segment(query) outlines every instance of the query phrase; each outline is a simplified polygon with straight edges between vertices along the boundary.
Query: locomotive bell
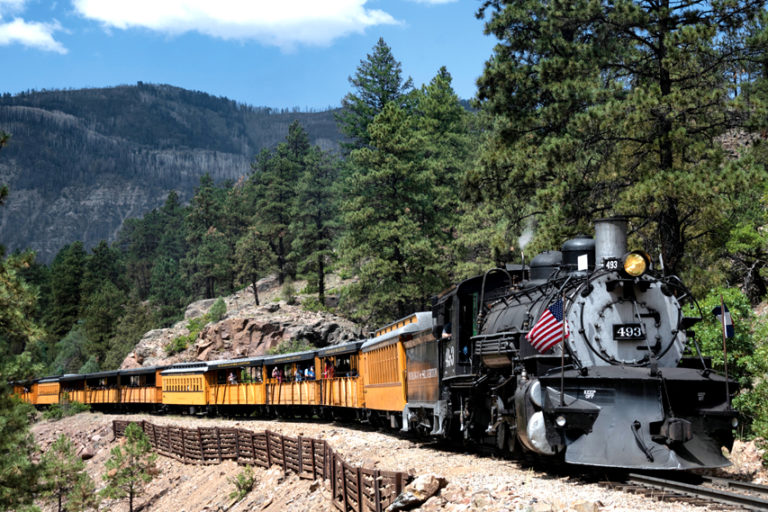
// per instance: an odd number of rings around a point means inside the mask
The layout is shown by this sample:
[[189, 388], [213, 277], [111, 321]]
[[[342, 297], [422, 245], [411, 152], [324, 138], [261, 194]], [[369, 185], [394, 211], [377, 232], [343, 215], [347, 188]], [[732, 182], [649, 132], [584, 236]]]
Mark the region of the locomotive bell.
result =
[[627, 221], [625, 217], [613, 217], [609, 218], [601, 219], [595, 221], [595, 255], [597, 264], [601, 266], [606, 259], [615, 258], [621, 258], [627, 253]]

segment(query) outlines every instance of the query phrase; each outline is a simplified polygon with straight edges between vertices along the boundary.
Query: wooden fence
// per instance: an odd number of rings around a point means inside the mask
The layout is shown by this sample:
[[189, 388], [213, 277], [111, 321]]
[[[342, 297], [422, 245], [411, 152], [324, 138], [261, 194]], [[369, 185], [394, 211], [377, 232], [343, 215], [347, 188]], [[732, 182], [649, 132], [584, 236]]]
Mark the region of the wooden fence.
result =
[[[315, 480], [321, 478], [330, 482], [333, 502], [338, 510], [360, 512], [382, 512], [402, 491], [409, 477], [407, 473], [369, 469], [351, 466], [339, 455], [334, 452], [326, 441], [304, 437], [292, 438], [269, 431], [255, 432], [241, 429], [216, 427], [191, 429], [156, 425], [145, 421], [135, 422], [142, 428], [157, 452], [188, 464], [216, 464], [228, 459], [244, 465], [248, 464], [268, 468], [274, 465], [281, 466], [285, 472], [291, 471], [302, 478]], [[112, 425], [115, 438], [123, 435], [129, 421], [115, 420]]]

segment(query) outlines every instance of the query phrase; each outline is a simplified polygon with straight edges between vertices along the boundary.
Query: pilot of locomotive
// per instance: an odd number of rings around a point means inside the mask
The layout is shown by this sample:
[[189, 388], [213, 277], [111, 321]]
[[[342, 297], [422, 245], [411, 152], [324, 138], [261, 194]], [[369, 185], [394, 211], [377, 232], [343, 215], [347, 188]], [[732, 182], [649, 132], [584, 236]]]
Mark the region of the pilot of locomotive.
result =
[[[582, 237], [567, 241], [561, 251], [549, 251], [534, 258], [529, 268], [521, 266], [495, 271], [463, 282], [437, 298], [433, 312], [435, 330], [450, 323], [453, 335], [441, 342], [443, 398], [450, 402], [452, 427], [467, 439], [496, 443], [500, 448], [525, 450], [542, 455], [561, 455], [568, 463], [616, 467], [655, 469], [685, 469], [728, 465], [720, 447], [730, 447], [736, 415], [730, 404], [735, 387], [709, 368], [701, 357], [683, 356], [693, 347], [691, 326], [700, 318], [684, 317], [681, 301], [690, 300], [690, 294], [676, 276], [662, 276], [652, 271], [647, 254], [626, 251], [626, 219], [612, 218], [596, 222], [596, 239]], [[555, 341], [540, 352], [534, 347], [538, 341], [529, 335], [549, 308], [561, 314]], [[472, 357], [454, 357], [468, 349]]]

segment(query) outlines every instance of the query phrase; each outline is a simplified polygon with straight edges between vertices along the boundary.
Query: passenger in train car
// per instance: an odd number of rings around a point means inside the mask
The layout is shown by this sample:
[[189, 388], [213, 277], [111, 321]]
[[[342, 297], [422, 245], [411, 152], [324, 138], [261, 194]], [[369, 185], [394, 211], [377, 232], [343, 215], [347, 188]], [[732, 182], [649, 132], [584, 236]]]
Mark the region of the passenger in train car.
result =
[[323, 378], [326, 379], [333, 379], [334, 377], [334, 369], [332, 361], [329, 359], [330, 360], [326, 360], [323, 374]]
[[305, 373], [305, 380], [310, 381], [314, 381], [315, 379], [315, 374], [314, 367], [315, 366], [311, 365], [306, 368]]
[[238, 383], [237, 378], [234, 373], [235, 372], [230, 371], [228, 376], [227, 379], [227, 383], [230, 385], [235, 385]]
[[295, 374], [295, 382], [302, 382], [303, 378], [303, 369], [302, 371], [301, 367], [297, 367]]

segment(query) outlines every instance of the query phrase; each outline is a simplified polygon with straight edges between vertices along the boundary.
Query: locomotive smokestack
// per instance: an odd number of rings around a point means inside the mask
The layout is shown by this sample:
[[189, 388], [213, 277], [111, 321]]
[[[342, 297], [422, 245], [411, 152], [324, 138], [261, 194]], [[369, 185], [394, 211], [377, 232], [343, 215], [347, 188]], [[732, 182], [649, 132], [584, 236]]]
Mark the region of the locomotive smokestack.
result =
[[595, 220], [595, 227], [596, 265], [601, 266], [604, 260], [608, 258], [621, 258], [627, 253], [627, 221], [625, 217], [611, 217], [609, 218]]

